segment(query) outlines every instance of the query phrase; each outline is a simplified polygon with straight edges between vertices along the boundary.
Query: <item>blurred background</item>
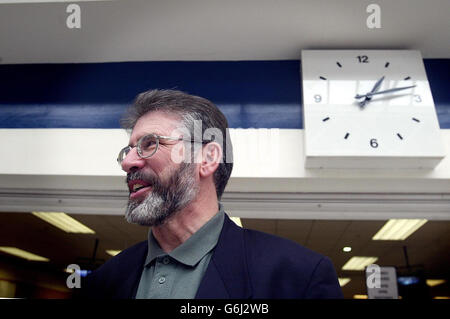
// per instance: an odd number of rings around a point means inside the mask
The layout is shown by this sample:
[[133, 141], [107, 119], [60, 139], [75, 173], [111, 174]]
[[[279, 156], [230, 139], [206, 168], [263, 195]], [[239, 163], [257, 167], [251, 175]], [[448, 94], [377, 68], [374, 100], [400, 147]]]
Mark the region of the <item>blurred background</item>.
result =
[[[427, 221], [404, 240], [373, 240], [372, 237], [387, 223], [383, 221], [364, 221], [252, 219], [243, 218], [239, 221], [244, 227], [269, 233], [290, 239], [306, 247], [330, 257], [338, 274], [345, 298], [367, 298], [365, 267], [364, 262], [352, 270], [343, 270], [344, 265], [355, 256], [373, 257], [377, 260], [368, 263], [375, 263], [381, 266], [394, 266], [397, 271], [399, 295], [403, 298], [448, 298], [450, 294], [449, 280], [450, 258], [448, 253], [450, 248], [450, 221]], [[71, 292], [66, 285], [66, 279], [71, 274], [66, 272], [66, 267], [71, 264], [78, 264], [84, 270], [93, 270], [122, 250], [138, 242], [146, 240], [148, 228], [127, 223], [122, 216], [70, 215], [65, 224], [73, 231], [82, 223], [90, 233], [70, 233], [49, 223], [30, 213], [0, 213], [0, 297], [53, 298], [68, 298]], [[19, 248], [21, 252], [36, 255], [31, 256], [8, 253], [2, 250], [5, 246]], [[45, 258], [45, 260], [33, 260], [33, 258]], [[75, 221], [76, 225], [69, 225]]]

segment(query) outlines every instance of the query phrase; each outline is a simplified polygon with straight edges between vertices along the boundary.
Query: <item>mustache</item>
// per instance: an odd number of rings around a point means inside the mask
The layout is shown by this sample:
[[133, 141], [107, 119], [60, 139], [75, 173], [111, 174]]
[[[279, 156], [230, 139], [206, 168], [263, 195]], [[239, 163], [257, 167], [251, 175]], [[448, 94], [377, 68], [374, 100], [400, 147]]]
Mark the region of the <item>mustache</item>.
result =
[[174, 186], [170, 184], [173, 182], [172, 179], [169, 179], [168, 183], [164, 182], [155, 174], [145, 172], [141, 171], [135, 171], [127, 174], [126, 182], [127, 186], [129, 182], [133, 180], [140, 180], [152, 187], [152, 192], [155, 196], [159, 196], [162, 198], [167, 198], [167, 193], [169, 193], [168, 188], [172, 187]]
[[151, 174], [142, 172], [143, 171], [135, 171], [137, 172], [128, 173], [127, 176], [125, 183], [128, 184], [130, 181], [135, 180], [141, 180], [146, 182], [150, 184], [151, 185], [159, 183], [159, 180], [156, 175]]

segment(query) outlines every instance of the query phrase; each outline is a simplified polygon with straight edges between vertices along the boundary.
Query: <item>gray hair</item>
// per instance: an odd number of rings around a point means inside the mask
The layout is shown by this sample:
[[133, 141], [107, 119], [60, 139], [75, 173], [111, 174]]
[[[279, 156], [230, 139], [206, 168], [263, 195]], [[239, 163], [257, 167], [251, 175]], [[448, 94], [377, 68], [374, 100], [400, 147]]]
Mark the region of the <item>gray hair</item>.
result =
[[[136, 124], [140, 117], [150, 112], [159, 111], [180, 116], [181, 121], [192, 137], [197, 136], [204, 136], [205, 131], [209, 129], [218, 129], [222, 133], [223, 141], [221, 144], [223, 155], [222, 160], [214, 174], [214, 182], [218, 199], [220, 200], [231, 174], [233, 166], [233, 156], [231, 140], [229, 135], [227, 119], [217, 106], [207, 99], [197, 96], [192, 95], [176, 90], [149, 90], [139, 94], [136, 98], [133, 105], [129, 108], [120, 121], [121, 126], [127, 130], [132, 130]], [[201, 121], [202, 132], [194, 132], [194, 129], [198, 129], [198, 125], [194, 125], [194, 121]]]

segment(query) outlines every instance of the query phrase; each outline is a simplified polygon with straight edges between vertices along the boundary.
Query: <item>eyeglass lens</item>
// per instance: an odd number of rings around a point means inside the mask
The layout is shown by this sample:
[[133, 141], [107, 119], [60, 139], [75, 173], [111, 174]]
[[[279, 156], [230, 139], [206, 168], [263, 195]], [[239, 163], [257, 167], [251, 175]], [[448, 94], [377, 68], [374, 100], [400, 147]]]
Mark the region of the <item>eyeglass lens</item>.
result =
[[140, 151], [140, 155], [143, 157], [148, 157], [152, 155], [156, 152], [158, 141], [157, 137], [151, 134], [152, 135], [147, 135], [142, 137], [138, 142], [138, 150]]

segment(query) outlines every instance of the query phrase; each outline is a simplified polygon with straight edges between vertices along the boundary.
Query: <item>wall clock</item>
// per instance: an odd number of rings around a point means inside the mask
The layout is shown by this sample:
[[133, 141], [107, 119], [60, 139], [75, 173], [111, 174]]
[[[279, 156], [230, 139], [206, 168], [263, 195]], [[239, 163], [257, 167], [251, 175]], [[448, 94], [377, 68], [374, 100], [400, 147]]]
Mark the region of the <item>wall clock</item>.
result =
[[409, 50], [304, 50], [301, 57], [303, 104], [305, 167], [310, 168], [433, 168], [446, 156], [433, 99], [420, 52]]

